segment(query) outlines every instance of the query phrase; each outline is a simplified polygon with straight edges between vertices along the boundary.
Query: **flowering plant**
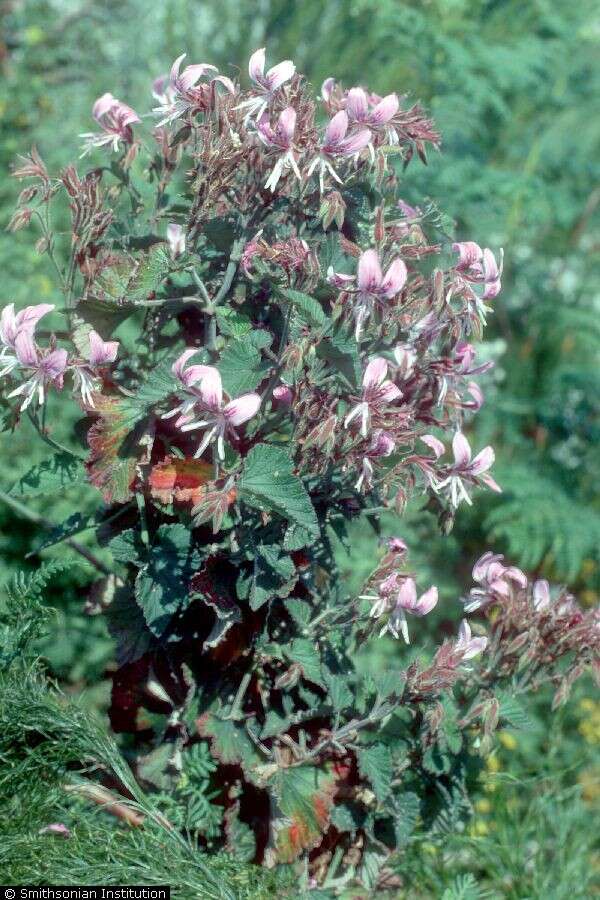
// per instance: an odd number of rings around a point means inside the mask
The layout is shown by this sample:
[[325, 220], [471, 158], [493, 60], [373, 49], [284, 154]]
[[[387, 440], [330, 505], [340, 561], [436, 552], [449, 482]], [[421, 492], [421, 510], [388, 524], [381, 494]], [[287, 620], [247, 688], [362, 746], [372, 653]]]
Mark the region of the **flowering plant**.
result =
[[[384, 508], [401, 513], [410, 496], [424, 495], [447, 533], [462, 502], [478, 489], [500, 490], [490, 473], [495, 456], [489, 446], [473, 455], [464, 427], [483, 402], [474, 346], [501, 285], [501, 261], [473, 242], [451, 243], [433, 207], [413, 208], [399, 197], [395, 158], [406, 165], [440, 140], [421, 108], [392, 94], [382, 98], [359, 87], [346, 90], [327, 78], [317, 102], [290, 60], [267, 68], [264, 49], [251, 57], [246, 90], [208, 64], [184, 66], [182, 56], [153, 84], [154, 121], [105, 93], [92, 108], [101, 132], [84, 134], [83, 154], [108, 154], [83, 176], [71, 165], [54, 179], [35, 149], [14, 170], [27, 182], [11, 227], [40, 224], [38, 248], [55, 262], [64, 296], [64, 327], [58, 337], [39, 324], [54, 308], [44, 304], [2, 310], [0, 362], [12, 428], [27, 420], [58, 452], [32, 477], [63, 486], [86, 476], [103, 496], [94, 524], [114, 563], [91, 593], [86, 611], [106, 615], [118, 649], [110, 713], [113, 730], [133, 734], [139, 780], [180, 798], [186, 812], [169, 812], [204, 844], [225, 844], [248, 859], [272, 865], [303, 860], [309, 884], [336, 889], [357, 878], [370, 890], [385, 882], [389, 854], [405, 846], [418, 819], [428, 828], [449, 805], [457, 816], [468, 814], [468, 788], [477, 754], [488, 752], [497, 723], [510, 719], [519, 692], [551, 681], [560, 700], [589, 663], [598, 664], [600, 634], [596, 612], [581, 613], [573, 598], [487, 554], [474, 566], [474, 581], [458, 634], [378, 677], [360, 677], [352, 660], [358, 645], [377, 634], [418, 641], [429, 633], [421, 621], [440, 605], [436, 587], [421, 590], [401, 538], [389, 539], [358, 597], [348, 596], [336, 566], [331, 536], [346, 540], [348, 523], [362, 515], [373, 524]], [[88, 453], [85, 461], [56, 446], [46, 408], [64, 390], [71, 390], [86, 419]], [[184, 760], [201, 760], [201, 748], [210, 752], [210, 811], [199, 811]], [[62, 199], [68, 202], [73, 229], [66, 266], [61, 265], [48, 209]], [[68, 521], [61, 536], [70, 539], [82, 522]]]

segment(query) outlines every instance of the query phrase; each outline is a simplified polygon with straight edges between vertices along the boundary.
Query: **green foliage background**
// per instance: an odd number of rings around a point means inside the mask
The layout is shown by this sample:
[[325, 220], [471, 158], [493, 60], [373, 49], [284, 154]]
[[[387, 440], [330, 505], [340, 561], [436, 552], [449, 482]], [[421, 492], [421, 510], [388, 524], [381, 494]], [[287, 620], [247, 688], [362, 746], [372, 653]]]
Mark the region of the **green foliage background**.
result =
[[[505, 490], [500, 498], [480, 497], [473, 510], [462, 510], [450, 539], [439, 539], [433, 519], [414, 508], [398, 531], [414, 546], [412, 557], [423, 583], [438, 582], [447, 601], [447, 619], [457, 618], [452, 601], [468, 583], [471, 562], [490, 545], [530, 570], [570, 584], [587, 603], [596, 605], [600, 591], [600, 289], [600, 11], [592, 0], [567, 5], [563, 0], [249, 0], [95, 0], [1, 0], [0, 5], [0, 227], [8, 223], [19, 188], [7, 175], [10, 162], [35, 142], [52, 170], [75, 156], [80, 132], [89, 130], [92, 101], [107, 89], [143, 113], [152, 107], [149, 84], [185, 49], [191, 61], [215, 62], [226, 73], [264, 44], [273, 63], [290, 56], [315, 85], [333, 74], [348, 86], [361, 81], [382, 95], [394, 89], [424, 100], [443, 136], [442, 152], [431, 157], [427, 168], [411, 164], [403, 179], [408, 203], [433, 198], [455, 223], [458, 237], [505, 250], [505, 275], [483, 352], [497, 361], [472, 438], [477, 448], [491, 441], [497, 451], [496, 477]], [[457, 838], [445, 850], [417, 848], [410, 862], [425, 891], [407, 896], [481, 896], [454, 879], [465, 869], [506, 897], [588, 896], [594, 849], [589, 840], [589, 821], [600, 792], [600, 705], [588, 696], [547, 734], [544, 705], [532, 704], [530, 724], [498, 751], [504, 782], [482, 795], [472, 835]], [[102, 621], [84, 616], [82, 598], [92, 573], [73, 556], [73, 565], [54, 577], [48, 601], [58, 609], [49, 634], [39, 645], [52, 673], [74, 692], [86, 688], [86, 705], [103, 711], [112, 648]], [[35, 253], [33, 228], [15, 234], [0, 232], [1, 302], [34, 303], [58, 299], [48, 261]], [[18, 567], [39, 565], [39, 529], [12, 508], [0, 504], [0, 578], [5, 581]], [[1, 438], [0, 488], [4, 491], [46, 453], [25, 428]], [[94, 492], [82, 487], [51, 501], [32, 500], [30, 508], [59, 523], [76, 509], [93, 509]], [[376, 538], [357, 531], [350, 556], [340, 547], [340, 564], [354, 586], [369, 571]], [[48, 412], [55, 438], [73, 442], [74, 415], [54, 397]], [[391, 642], [365, 649], [364, 666], [380, 667], [395, 652]], [[548, 866], [553, 850], [569, 843], [575, 858]], [[42, 558], [70, 555], [65, 547], [42, 552]], [[385, 531], [397, 530], [392, 522], [382, 522]]]

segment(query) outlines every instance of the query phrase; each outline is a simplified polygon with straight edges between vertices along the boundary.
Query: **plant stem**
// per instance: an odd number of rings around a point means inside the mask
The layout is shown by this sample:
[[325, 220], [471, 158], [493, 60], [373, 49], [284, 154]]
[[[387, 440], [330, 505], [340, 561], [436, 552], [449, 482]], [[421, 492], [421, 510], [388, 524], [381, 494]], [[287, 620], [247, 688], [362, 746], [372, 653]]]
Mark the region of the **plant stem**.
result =
[[[24, 518], [46, 529], [51, 530], [56, 527], [52, 522], [46, 519], [38, 513], [31, 510], [19, 501], [2, 491], [0, 491], [0, 500], [7, 504], [12, 510]], [[84, 558], [94, 567], [105, 575], [112, 574], [110, 569], [89, 550], [78, 542], [71, 538], [67, 538], [65, 542], [69, 547]]]

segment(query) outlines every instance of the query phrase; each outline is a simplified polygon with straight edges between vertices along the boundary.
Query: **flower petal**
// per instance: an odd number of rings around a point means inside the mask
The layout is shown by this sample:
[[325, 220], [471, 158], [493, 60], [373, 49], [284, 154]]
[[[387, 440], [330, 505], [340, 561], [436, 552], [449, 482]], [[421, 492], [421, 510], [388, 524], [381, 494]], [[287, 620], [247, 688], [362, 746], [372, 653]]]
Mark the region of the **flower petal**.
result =
[[92, 366], [98, 366], [109, 362], [113, 362], [116, 358], [119, 346], [119, 341], [109, 341], [105, 342], [96, 331], [91, 330], [89, 334], [90, 351], [88, 359]]
[[384, 358], [378, 357], [369, 362], [364, 373], [362, 383], [364, 388], [366, 389], [380, 386], [387, 376], [388, 364]]
[[471, 449], [468, 441], [464, 435], [460, 432], [457, 432], [454, 436], [452, 445], [455, 463], [458, 466], [462, 467], [467, 465], [471, 459]]
[[434, 436], [429, 434], [426, 434], [421, 436], [420, 440], [432, 449], [437, 459], [439, 459], [443, 455], [445, 451], [445, 447], [441, 440]]
[[368, 101], [366, 93], [361, 87], [355, 87], [348, 91], [346, 106], [347, 113], [350, 120], [359, 121], [364, 121], [368, 114]]
[[250, 78], [255, 82], [262, 84], [264, 73], [266, 48], [260, 48], [251, 55], [248, 69]]
[[358, 264], [358, 285], [360, 290], [368, 293], [378, 290], [381, 286], [383, 278], [377, 250], [370, 249], [361, 254]]
[[491, 446], [487, 446], [474, 458], [470, 466], [470, 472], [474, 475], [479, 475], [484, 473], [493, 465], [495, 458], [495, 454], [493, 449]]
[[433, 586], [421, 596], [415, 606], [414, 605], [413, 613], [419, 616], [424, 616], [431, 612], [438, 602], [438, 592], [437, 587]]
[[239, 426], [251, 418], [258, 412], [261, 403], [261, 399], [259, 395], [255, 393], [248, 393], [230, 402], [225, 406], [224, 411], [229, 423], [233, 426]]
[[207, 366], [200, 381], [199, 392], [202, 399], [211, 409], [220, 409], [222, 405], [222, 400], [223, 394], [221, 377], [219, 372], [215, 367]]
[[326, 128], [324, 141], [326, 145], [336, 145], [345, 137], [348, 127], [348, 117], [345, 111], [341, 110], [333, 116]]
[[407, 277], [407, 269], [405, 263], [399, 258], [393, 261], [386, 273], [382, 283], [382, 288], [386, 296], [390, 298], [396, 295], [405, 285]]
[[403, 582], [398, 592], [397, 601], [398, 606], [410, 612], [412, 612], [417, 602], [416, 582], [411, 578], [406, 578]]
[[372, 110], [369, 117], [369, 122], [374, 125], [382, 125], [387, 123], [397, 112], [399, 108], [399, 101], [397, 95], [394, 93], [383, 98]]
[[38, 353], [32, 335], [29, 331], [20, 331], [15, 338], [15, 349], [17, 358], [21, 365], [29, 367], [37, 367], [38, 363]]
[[296, 71], [295, 64], [290, 60], [285, 60], [270, 69], [267, 73], [266, 78], [267, 86], [270, 91], [274, 91], [292, 77]]

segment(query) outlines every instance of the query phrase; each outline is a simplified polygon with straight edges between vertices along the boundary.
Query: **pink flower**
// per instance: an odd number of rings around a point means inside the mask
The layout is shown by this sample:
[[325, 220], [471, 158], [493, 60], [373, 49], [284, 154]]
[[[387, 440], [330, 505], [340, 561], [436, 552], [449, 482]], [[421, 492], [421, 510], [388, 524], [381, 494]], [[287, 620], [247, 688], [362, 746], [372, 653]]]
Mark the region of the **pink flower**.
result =
[[53, 304], [39, 304], [26, 307], [15, 314], [14, 304], [12, 303], [3, 308], [0, 318], [0, 341], [4, 347], [14, 349], [17, 335], [21, 332], [25, 332], [33, 336], [37, 323], [40, 319], [55, 308]]
[[361, 400], [346, 417], [344, 425], [347, 429], [356, 417], [360, 417], [360, 432], [363, 438], [367, 436], [369, 429], [370, 419], [373, 412], [402, 396], [400, 389], [391, 381], [387, 380], [388, 362], [382, 358], [376, 358], [367, 365], [362, 379], [363, 391]]
[[257, 124], [258, 135], [262, 141], [269, 149], [274, 150], [282, 154], [275, 165], [264, 186], [273, 192], [284, 171], [290, 167], [300, 181], [301, 175], [293, 151], [293, 144], [296, 121], [296, 111], [291, 107], [287, 107], [280, 113], [275, 130], [271, 127], [267, 113], [263, 114]]
[[324, 177], [328, 174], [336, 181], [341, 184], [342, 180], [333, 167], [330, 159], [343, 160], [355, 156], [371, 142], [372, 135], [368, 127], [348, 134], [349, 122], [348, 115], [342, 110], [335, 114], [327, 125], [319, 153], [311, 163], [307, 171], [307, 177], [310, 177], [317, 168], [319, 169], [319, 179], [321, 194], [324, 189]]
[[448, 469], [448, 477], [435, 485], [434, 490], [439, 491], [447, 487], [449, 488], [451, 503], [456, 509], [462, 500], [471, 505], [472, 502], [463, 483], [463, 478], [473, 482], [482, 482], [495, 492], [501, 492], [501, 488], [487, 472], [493, 464], [495, 456], [492, 446], [485, 447], [475, 458], [471, 460], [471, 450], [468, 440], [461, 432], [456, 432], [453, 442], [454, 465]]
[[326, 103], [330, 100], [336, 85], [336, 81], [334, 77], [329, 77], [323, 81], [321, 88], [321, 97]]
[[[458, 252], [459, 258], [456, 268], [467, 282], [483, 284], [483, 292], [480, 299], [491, 299], [497, 296], [501, 289], [502, 259], [502, 250], [500, 266], [496, 261], [494, 255], [489, 248], [483, 249], [476, 243], [472, 241], [453, 243], [453, 249]], [[478, 300], [477, 296], [473, 294], [474, 299]]]
[[286, 60], [274, 66], [265, 73], [266, 51], [264, 47], [254, 52], [250, 58], [249, 63], [249, 75], [252, 81], [265, 92], [272, 93], [286, 82], [292, 78], [295, 72], [295, 64], [290, 60]]
[[356, 491], [361, 491], [364, 487], [366, 491], [371, 489], [372, 485], [373, 468], [371, 460], [389, 456], [395, 450], [395, 443], [391, 435], [387, 432], [380, 429], [373, 433], [370, 445], [366, 451], [362, 461], [361, 473], [355, 485]]
[[119, 345], [119, 341], [109, 341], [105, 342], [96, 331], [91, 330], [89, 334], [90, 351], [88, 359], [91, 366], [96, 367], [115, 361], [118, 351]]
[[362, 333], [364, 323], [372, 314], [373, 310], [382, 305], [384, 301], [391, 299], [401, 291], [407, 281], [407, 269], [403, 260], [397, 258], [392, 262], [384, 276], [381, 267], [377, 250], [370, 249], [361, 254], [358, 264], [357, 276], [358, 288], [357, 300], [352, 311], [356, 321], [355, 336], [358, 341]]
[[[185, 362], [192, 354], [185, 350], [173, 367], [192, 396], [189, 400], [162, 418], [167, 418], [179, 412], [180, 416], [176, 423], [184, 432], [201, 429], [206, 432], [195, 454], [199, 458], [211, 442], [216, 442], [219, 460], [224, 458], [224, 438], [236, 437], [236, 428], [257, 414], [261, 401], [260, 395], [253, 393], [248, 393], [226, 403], [224, 402], [221, 376], [217, 369], [211, 366], [195, 366], [184, 369]], [[192, 411], [197, 418], [190, 415]]]
[[455, 651], [461, 654], [463, 661], [471, 659], [478, 655], [486, 649], [488, 642], [487, 636], [472, 638], [470, 624], [464, 618], [459, 626], [458, 639], [455, 645]]
[[60, 390], [63, 385], [63, 378], [67, 365], [68, 355], [66, 350], [60, 349], [42, 351], [35, 343], [31, 333], [27, 330], [20, 330], [15, 340], [15, 350], [18, 363], [20, 367], [30, 374], [28, 380], [8, 394], [8, 398], [25, 395], [20, 408], [22, 412], [28, 407], [36, 395], [39, 405], [44, 404], [46, 388], [53, 383]]
[[420, 436], [420, 440], [430, 448], [434, 453], [437, 460], [445, 453], [445, 447], [441, 440], [432, 435], [427, 434]]
[[399, 345], [394, 348], [393, 354], [395, 363], [398, 369], [398, 373], [404, 380], [408, 380], [412, 376], [417, 358], [417, 353], [411, 346], [407, 345]]
[[271, 68], [265, 73], [266, 51], [264, 47], [253, 53], [249, 61], [248, 71], [257, 95], [242, 102], [238, 108], [247, 110], [247, 117], [254, 116], [260, 118], [267, 107], [275, 92], [284, 84], [292, 78], [296, 70], [294, 63], [290, 60], [285, 60]]
[[158, 127], [169, 123], [189, 113], [193, 115], [211, 108], [212, 96], [217, 84], [221, 84], [230, 94], [235, 94], [235, 86], [229, 78], [218, 74], [210, 77], [208, 82], [200, 83], [206, 75], [218, 71], [215, 66], [208, 64], [195, 64], [187, 66], [180, 72], [181, 66], [186, 54], [182, 54], [174, 62], [171, 68], [168, 87], [163, 82], [157, 86], [163, 91], [159, 96], [159, 102], [164, 101], [152, 111], [163, 117], [158, 123]]
[[471, 612], [490, 603], [510, 597], [515, 586], [519, 589], [526, 589], [528, 582], [526, 575], [516, 567], [503, 565], [503, 556], [488, 551], [476, 562], [473, 568], [473, 578], [479, 586], [471, 589], [469, 596], [465, 602], [465, 612]]
[[176, 223], [169, 223], [167, 227], [167, 240], [169, 247], [171, 258], [174, 260], [185, 252], [186, 246], [186, 241], [185, 232], [182, 226]]
[[100, 147], [111, 144], [114, 152], [118, 152], [120, 142], [131, 144], [133, 140], [132, 124], [140, 122], [140, 118], [134, 110], [114, 97], [111, 93], [104, 93], [93, 105], [92, 114], [102, 129], [102, 133], [85, 133], [80, 135], [84, 140], [83, 156], [90, 152], [93, 148]]
[[396, 596], [396, 603], [388, 622], [382, 631], [381, 636], [388, 630], [397, 639], [401, 632], [405, 642], [409, 644], [408, 624], [406, 614], [422, 617], [431, 612], [438, 602], [438, 592], [435, 585], [418, 598], [416, 584], [413, 578], [408, 577], [403, 579]]
[[347, 92], [346, 111], [350, 120], [366, 124], [376, 128], [388, 123], [399, 110], [399, 102], [396, 94], [390, 94], [373, 104], [364, 89], [357, 87]]
[[[331, 119], [326, 128], [323, 142], [321, 146], [321, 152], [329, 156], [338, 157], [349, 157], [359, 152], [369, 144], [372, 136], [370, 130], [367, 128], [348, 134], [349, 122], [348, 115], [342, 110]], [[333, 176], [339, 181], [339, 177]]]

